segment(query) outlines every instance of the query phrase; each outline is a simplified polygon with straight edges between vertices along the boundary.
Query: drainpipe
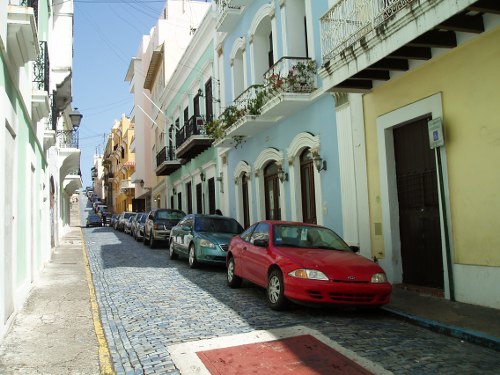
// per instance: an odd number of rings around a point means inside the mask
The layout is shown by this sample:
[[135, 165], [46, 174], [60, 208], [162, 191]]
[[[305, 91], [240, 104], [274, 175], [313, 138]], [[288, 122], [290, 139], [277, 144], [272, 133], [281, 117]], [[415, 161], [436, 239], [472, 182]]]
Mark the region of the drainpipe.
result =
[[450, 296], [450, 301], [455, 301], [454, 281], [452, 264], [450, 243], [448, 226], [447, 213], [445, 199], [445, 193], [442, 166], [440, 147], [435, 147], [438, 166], [438, 172], [439, 182], [441, 201], [441, 208], [443, 216], [445, 243], [445, 249], [447, 265], [448, 273], [448, 277]]

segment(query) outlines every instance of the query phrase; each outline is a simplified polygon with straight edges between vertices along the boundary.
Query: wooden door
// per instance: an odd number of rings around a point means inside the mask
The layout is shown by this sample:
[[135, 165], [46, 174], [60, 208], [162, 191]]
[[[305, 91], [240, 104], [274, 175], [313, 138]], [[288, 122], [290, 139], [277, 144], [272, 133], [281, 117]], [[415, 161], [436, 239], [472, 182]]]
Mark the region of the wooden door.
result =
[[303, 222], [317, 224], [314, 177], [314, 165], [311, 150], [307, 149], [301, 154], [300, 159], [301, 193]]
[[265, 202], [266, 220], [281, 220], [280, 196], [279, 181], [277, 171], [278, 173], [278, 167], [276, 163], [272, 162], [265, 168], [264, 173]]
[[430, 149], [427, 128], [427, 123], [431, 117], [425, 117], [413, 121], [393, 130], [399, 208], [401, 249], [403, 276], [404, 283], [437, 288], [443, 288], [443, 271], [437, 178], [436, 165], [434, 151]]

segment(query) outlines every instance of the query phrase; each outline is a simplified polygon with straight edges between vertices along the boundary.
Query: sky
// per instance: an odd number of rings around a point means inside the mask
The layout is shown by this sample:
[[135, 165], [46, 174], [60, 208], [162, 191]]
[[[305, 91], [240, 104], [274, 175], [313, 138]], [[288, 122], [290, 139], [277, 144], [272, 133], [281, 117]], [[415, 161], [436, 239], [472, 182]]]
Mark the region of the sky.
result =
[[102, 153], [108, 136], [115, 120], [119, 120], [123, 114], [129, 115], [133, 107], [133, 97], [129, 90], [129, 83], [124, 80], [131, 58], [136, 55], [142, 36], [149, 34], [151, 28], [155, 26], [165, 4], [165, 0], [74, 0], [74, 45], [72, 91], [73, 99], [72, 106], [82, 113], [83, 117], [79, 130], [79, 146], [81, 150], [80, 165], [84, 187], [93, 185], [90, 175], [95, 153]]

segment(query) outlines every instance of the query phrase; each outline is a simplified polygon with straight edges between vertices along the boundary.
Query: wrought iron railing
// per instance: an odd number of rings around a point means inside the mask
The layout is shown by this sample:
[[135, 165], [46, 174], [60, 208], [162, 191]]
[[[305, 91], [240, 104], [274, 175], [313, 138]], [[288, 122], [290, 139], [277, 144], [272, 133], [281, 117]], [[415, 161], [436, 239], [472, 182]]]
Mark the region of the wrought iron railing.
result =
[[233, 4], [233, 0], [219, 0], [215, 2], [217, 3], [218, 16], [219, 18], [223, 16], [229, 8], [230, 9], [237, 9], [237, 10], [241, 9], [241, 5], [235, 5]]
[[273, 65], [264, 75], [266, 89], [292, 93], [310, 93], [316, 89], [316, 75], [317, 69], [315, 61], [304, 57], [288, 57], [284, 56]]
[[340, 0], [324, 15], [320, 18], [321, 28], [321, 38], [323, 61], [331, 59], [336, 55], [359, 40], [373, 29], [415, 0]]
[[[244, 111], [246, 113], [248, 108], [251, 108], [253, 101], [255, 101], [259, 93], [264, 90], [264, 85], [251, 85], [245, 90], [235, 99], [233, 103], [236, 108], [240, 111]], [[256, 112], [252, 114], [257, 114]]]
[[205, 123], [202, 117], [193, 115], [185, 124], [182, 128], [177, 131], [176, 136], [176, 147], [178, 148], [188, 140], [191, 136], [196, 135], [206, 135], [205, 127]]
[[60, 148], [79, 148], [78, 143], [78, 132], [70, 130], [58, 130], [57, 132], [56, 130], [57, 143]]
[[156, 156], [156, 166], [158, 167], [163, 163], [169, 161], [175, 161], [176, 159], [175, 147], [164, 147]]
[[37, 59], [34, 64], [34, 74], [33, 85], [35, 90], [45, 91], [48, 92], [49, 90], [49, 83], [50, 65], [48, 53], [48, 47], [46, 41], [39, 42], [40, 49], [40, 53]]

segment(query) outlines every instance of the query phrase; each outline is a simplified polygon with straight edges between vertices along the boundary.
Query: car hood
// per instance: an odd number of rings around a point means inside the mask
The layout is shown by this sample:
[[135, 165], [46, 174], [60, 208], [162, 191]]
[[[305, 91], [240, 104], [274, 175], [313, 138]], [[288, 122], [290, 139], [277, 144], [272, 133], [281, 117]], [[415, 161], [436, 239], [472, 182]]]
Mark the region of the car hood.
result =
[[203, 238], [210, 240], [212, 242], [222, 245], [227, 245], [231, 239], [235, 234], [231, 233], [224, 233], [204, 232], [198, 232], [198, 233], [202, 239]]
[[350, 252], [319, 249], [303, 249], [287, 248], [283, 255], [285, 257], [300, 267], [319, 270], [326, 274], [331, 280], [346, 280], [353, 281], [353, 277], [358, 281], [370, 281], [373, 274], [377, 273], [384, 272], [380, 266], [372, 261], [354, 253]]

